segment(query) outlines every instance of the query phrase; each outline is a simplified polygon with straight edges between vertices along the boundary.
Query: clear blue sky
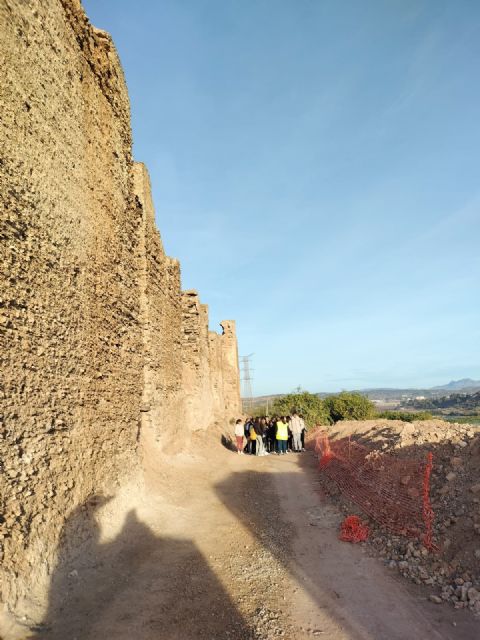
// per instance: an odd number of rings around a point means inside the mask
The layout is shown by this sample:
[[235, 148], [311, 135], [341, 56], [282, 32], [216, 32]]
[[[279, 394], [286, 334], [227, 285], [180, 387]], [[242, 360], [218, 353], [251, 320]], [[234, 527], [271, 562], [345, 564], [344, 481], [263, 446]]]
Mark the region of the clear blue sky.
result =
[[312, 391], [379, 386], [431, 386], [464, 376], [480, 379], [480, 84], [477, 79], [480, 56], [480, 4], [476, 1], [369, 0], [85, 0], [84, 5], [93, 24], [112, 33], [123, 64], [131, 98], [135, 159], [146, 162], [151, 175], [157, 220], [167, 252], [181, 260], [184, 288], [196, 288], [209, 306], [212, 328], [224, 317], [237, 320], [240, 354], [254, 353], [254, 395], [287, 392], [298, 386]]

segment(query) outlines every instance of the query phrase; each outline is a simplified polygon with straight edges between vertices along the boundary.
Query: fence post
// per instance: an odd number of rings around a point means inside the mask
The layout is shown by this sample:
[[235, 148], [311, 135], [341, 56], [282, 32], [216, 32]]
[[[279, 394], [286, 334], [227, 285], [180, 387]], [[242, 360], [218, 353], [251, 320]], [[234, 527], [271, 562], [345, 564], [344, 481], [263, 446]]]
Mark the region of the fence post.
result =
[[432, 550], [435, 548], [432, 538], [432, 529], [434, 514], [430, 501], [430, 480], [433, 464], [433, 456], [430, 451], [427, 455], [423, 481], [423, 517], [425, 525], [425, 531], [423, 541], [424, 545], [427, 549]]

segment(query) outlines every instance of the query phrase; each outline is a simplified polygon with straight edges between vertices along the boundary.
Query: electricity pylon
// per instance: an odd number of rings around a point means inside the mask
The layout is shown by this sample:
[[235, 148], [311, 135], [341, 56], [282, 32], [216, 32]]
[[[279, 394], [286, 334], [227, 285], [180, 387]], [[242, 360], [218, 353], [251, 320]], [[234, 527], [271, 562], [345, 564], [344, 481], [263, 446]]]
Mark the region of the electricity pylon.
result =
[[244, 410], [251, 409], [253, 404], [253, 398], [252, 379], [253, 381], [252, 370], [250, 364], [250, 359], [254, 354], [252, 353], [246, 356], [241, 356], [242, 378], [243, 388]]

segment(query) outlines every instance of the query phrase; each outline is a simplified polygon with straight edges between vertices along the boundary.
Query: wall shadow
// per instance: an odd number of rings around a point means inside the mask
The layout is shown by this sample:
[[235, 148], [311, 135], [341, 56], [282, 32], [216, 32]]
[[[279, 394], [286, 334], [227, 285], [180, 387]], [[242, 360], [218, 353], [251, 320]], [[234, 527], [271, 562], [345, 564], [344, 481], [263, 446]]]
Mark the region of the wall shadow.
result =
[[41, 640], [152, 640], [183, 640], [198, 638], [229, 638], [239, 640], [253, 638], [252, 631], [192, 541], [157, 536], [139, 519], [133, 510], [127, 514], [122, 530], [113, 541], [100, 543], [100, 530], [94, 514], [110, 497], [96, 496], [74, 510], [67, 520], [63, 529], [59, 551], [59, 561], [51, 580], [47, 614], [38, 632], [31, 637]]

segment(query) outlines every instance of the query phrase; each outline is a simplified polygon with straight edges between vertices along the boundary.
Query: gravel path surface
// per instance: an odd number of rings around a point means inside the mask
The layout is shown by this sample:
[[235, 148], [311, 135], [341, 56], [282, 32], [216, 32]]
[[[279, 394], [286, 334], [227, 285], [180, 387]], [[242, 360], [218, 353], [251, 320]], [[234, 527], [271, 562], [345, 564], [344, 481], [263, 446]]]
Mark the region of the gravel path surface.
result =
[[412, 640], [418, 638], [469, 640], [478, 637], [478, 626], [463, 612], [437, 607], [390, 573], [379, 560], [369, 557], [362, 547], [339, 542], [336, 535], [342, 514], [319, 493], [313, 454], [259, 457], [239, 456], [217, 445], [194, 456], [183, 455], [151, 465], [145, 485], [126, 488], [92, 515], [90, 541], [79, 550], [77, 556], [57, 569], [51, 588], [49, 609], [42, 631], [35, 637], [56, 640], [191, 640], [201, 639], [256, 640], [328, 638], [332, 640]]

